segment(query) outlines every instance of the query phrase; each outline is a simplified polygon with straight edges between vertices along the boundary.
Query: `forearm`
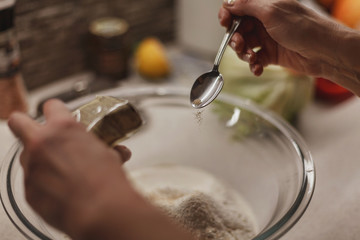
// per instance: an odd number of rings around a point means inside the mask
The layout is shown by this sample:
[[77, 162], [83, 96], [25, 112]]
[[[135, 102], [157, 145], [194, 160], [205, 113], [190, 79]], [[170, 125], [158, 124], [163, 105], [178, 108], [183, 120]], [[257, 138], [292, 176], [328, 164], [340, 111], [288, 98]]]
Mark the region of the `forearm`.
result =
[[328, 34], [337, 34], [333, 37], [329, 36], [329, 46], [326, 46], [328, 50], [323, 63], [321, 71], [322, 76], [335, 82], [347, 88], [355, 94], [360, 96], [360, 32], [343, 26], [339, 24], [334, 25], [336, 31], [329, 31]]
[[[287, 30], [291, 33], [287, 36], [282, 36], [274, 39], [283, 44], [285, 48], [300, 54], [303, 57], [297, 58], [292, 55], [282, 55], [289, 57], [284, 60], [280, 60], [280, 64], [282, 63], [287, 67], [293, 68], [316, 77], [323, 77], [333, 81], [347, 88], [360, 97], [360, 32], [349, 28], [341, 24], [329, 16], [325, 15], [320, 15], [311, 9], [302, 7], [298, 2], [293, 6], [294, 2], [283, 2], [282, 0], [280, 9], [285, 9], [281, 13], [276, 14], [283, 17], [275, 17], [279, 23], [287, 22], [292, 24], [291, 28]], [[297, 14], [287, 14], [288, 10], [294, 8]], [[292, 27], [296, 24], [296, 28]]]

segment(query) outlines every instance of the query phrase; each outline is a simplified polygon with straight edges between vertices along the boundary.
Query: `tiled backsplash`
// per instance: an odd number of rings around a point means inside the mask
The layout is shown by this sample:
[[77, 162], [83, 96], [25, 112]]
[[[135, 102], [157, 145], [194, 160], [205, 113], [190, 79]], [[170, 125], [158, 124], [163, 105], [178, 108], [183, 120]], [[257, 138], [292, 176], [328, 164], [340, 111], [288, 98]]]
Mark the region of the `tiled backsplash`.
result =
[[125, 19], [130, 25], [129, 35], [132, 43], [134, 44], [144, 37], [149, 35], [156, 36], [165, 41], [169, 41], [174, 40], [175, 34], [175, 0], [96, 0], [18, 0], [16, 6], [16, 17], [15, 21], [18, 39], [20, 44], [22, 59], [22, 72], [27, 88], [32, 89], [88, 69], [84, 49], [84, 39], [86, 35], [89, 23], [93, 20], [100, 17], [113, 16]]

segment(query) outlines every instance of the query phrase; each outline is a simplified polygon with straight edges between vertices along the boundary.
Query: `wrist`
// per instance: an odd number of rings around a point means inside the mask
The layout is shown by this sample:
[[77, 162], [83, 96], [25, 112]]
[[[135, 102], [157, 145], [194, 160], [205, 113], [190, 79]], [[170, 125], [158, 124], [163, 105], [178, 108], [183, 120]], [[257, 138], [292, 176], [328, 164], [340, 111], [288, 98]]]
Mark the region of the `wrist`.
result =
[[105, 177], [95, 185], [92, 185], [92, 192], [87, 191], [83, 192], [79, 191], [69, 197], [64, 213], [63, 226], [61, 229], [73, 239], [79, 240], [106, 239], [125, 239], [115, 235], [117, 229], [121, 229], [128, 217], [127, 214], [132, 207], [137, 204], [140, 198], [124, 175], [120, 174], [115, 177], [109, 173], [109, 177]]
[[100, 193], [101, 197], [93, 202], [92, 206], [84, 210], [81, 220], [78, 223], [78, 238], [74, 238], [79, 240], [116, 239], [127, 239], [127, 225], [133, 221], [131, 214], [132, 210], [142, 206], [144, 201], [134, 189], [133, 189], [128, 182], [124, 187], [120, 187], [121, 191], [114, 193], [114, 189], [109, 191]]
[[120, 199], [122, 198], [113, 196], [115, 201], [108, 202], [102, 207], [97, 210], [90, 211], [86, 212], [76, 226], [76, 232], [72, 238], [79, 240], [96, 240], [101, 239], [105, 240], [120, 239], [128, 239], [127, 229], [126, 225], [132, 222], [131, 216], [128, 214], [131, 213], [131, 209], [135, 208], [139, 199], [136, 197], [130, 197], [134, 199], [129, 199], [129, 192], [120, 197], [125, 197], [129, 200]]
[[360, 97], [360, 61], [357, 59], [360, 55], [360, 32], [336, 23], [335, 28], [336, 26], [335, 32], [333, 28], [329, 32], [329, 36], [331, 33], [334, 37], [329, 41], [331, 44], [328, 48], [329, 50], [327, 54], [328, 57], [331, 57], [331, 60], [325, 59], [326, 64], [323, 64], [322, 72], [322, 76], [339, 84], [348, 89]]
[[142, 239], [153, 240], [166, 240], [170, 239], [175, 240], [192, 240], [192, 235], [173, 222], [158, 209], [148, 202], [129, 185], [129, 191], [121, 192], [121, 194], [117, 196], [113, 196], [112, 201], [107, 202], [102, 209], [94, 214], [90, 213], [84, 214], [84, 220], [77, 226], [80, 231], [70, 237], [74, 239], [79, 240], [96, 240], [100, 239], [105, 240], [118, 240], [122, 239], [131, 240], [138, 240]]

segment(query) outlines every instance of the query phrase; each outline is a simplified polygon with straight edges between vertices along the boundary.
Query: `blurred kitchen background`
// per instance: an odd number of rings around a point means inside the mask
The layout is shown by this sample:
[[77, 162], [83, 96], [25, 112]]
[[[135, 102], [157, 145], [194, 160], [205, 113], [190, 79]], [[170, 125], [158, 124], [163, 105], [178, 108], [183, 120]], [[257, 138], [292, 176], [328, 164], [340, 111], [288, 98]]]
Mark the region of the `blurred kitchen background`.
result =
[[[217, 14], [222, 1], [218, 0], [141, 0], [136, 1], [124, 0], [16, 0], [14, 10], [14, 28], [20, 48], [20, 72], [27, 92], [31, 93], [39, 89], [83, 73], [90, 73], [99, 82], [104, 81], [104, 89], [109, 80], [113, 83], [130, 81], [134, 75], [145, 82], [153, 83], [157, 82], [176, 81], [178, 72], [194, 71], [186, 77], [189, 84], [193, 82], [195, 77], [211, 66], [212, 62], [225, 31], [218, 23]], [[252, 80], [253, 76], [249, 73], [246, 64], [234, 60], [234, 56], [227, 52], [224, 57], [224, 64], [221, 70], [225, 76], [225, 82], [230, 84], [223, 90], [251, 99], [276, 111], [292, 122], [296, 115], [312, 98], [314, 93], [327, 101], [334, 102], [342, 101], [352, 96], [348, 91], [328, 82], [319, 84], [321, 80], [298, 75], [279, 68], [272, 68], [263, 77]], [[303, 2], [318, 11], [331, 16], [335, 12], [333, 8], [336, 1], [328, 0], [307, 1]], [[158, 68], [148, 64], [153, 60], [145, 55], [158, 55], [163, 61]], [[139, 53], [139, 47], [147, 38], [151, 38], [156, 46], [147, 48]], [[138, 59], [149, 66], [136, 66]], [[278, 79], [283, 79], [287, 84], [279, 83]], [[331, 90], [340, 88], [334, 95]], [[326, 88], [331, 88], [330, 94]], [[197, 61], [197, 65], [190, 61]], [[250, 85], [249, 89], [243, 85]], [[346, 0], [355, 2], [359, 0]]]
[[129, 44], [128, 48], [133, 48], [138, 41], [146, 36], [153, 35], [158, 37], [166, 42], [175, 40], [175, 21], [176, 16], [175, 5], [175, 0], [152, 0], [151, 3], [146, 0], [133, 1], [127, 0], [40, 0], [31, 1], [22, 0], [18, 0], [16, 4], [16, 19], [15, 23], [21, 51], [22, 65], [21, 69], [27, 89], [31, 90], [44, 85], [83, 71], [92, 69], [88, 66], [87, 55], [85, 46], [87, 38], [89, 26], [91, 22], [99, 18], [106, 17], [118, 17], [126, 20], [129, 24], [128, 40]]

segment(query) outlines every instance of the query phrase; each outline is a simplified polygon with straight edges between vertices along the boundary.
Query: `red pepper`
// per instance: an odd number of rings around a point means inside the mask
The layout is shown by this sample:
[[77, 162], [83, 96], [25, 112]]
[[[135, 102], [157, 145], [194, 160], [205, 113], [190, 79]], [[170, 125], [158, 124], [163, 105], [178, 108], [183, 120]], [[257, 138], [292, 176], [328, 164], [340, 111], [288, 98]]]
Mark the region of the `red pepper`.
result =
[[348, 90], [345, 88], [334, 83], [329, 80], [322, 78], [316, 78], [315, 87], [316, 85], [315, 91], [316, 89], [316, 98], [331, 102], [340, 102], [345, 100], [353, 96], [353, 93]]

